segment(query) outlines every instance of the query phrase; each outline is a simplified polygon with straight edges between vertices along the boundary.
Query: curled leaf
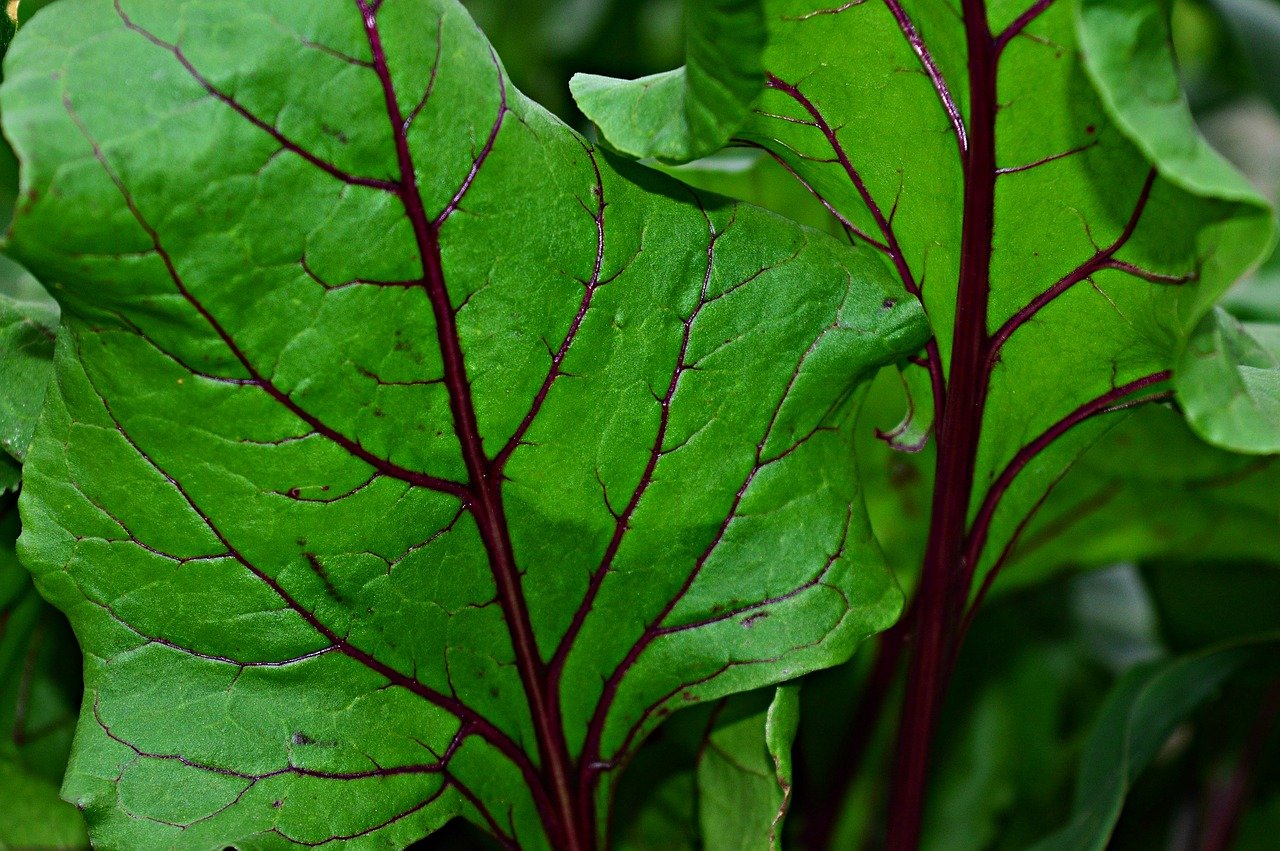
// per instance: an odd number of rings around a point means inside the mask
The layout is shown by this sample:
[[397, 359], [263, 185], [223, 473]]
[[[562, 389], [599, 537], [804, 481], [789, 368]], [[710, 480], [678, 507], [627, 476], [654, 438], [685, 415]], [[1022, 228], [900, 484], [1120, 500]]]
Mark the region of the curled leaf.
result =
[[685, 0], [686, 65], [675, 70], [633, 80], [623, 80], [588, 74], [575, 74], [569, 85], [579, 107], [598, 127], [612, 148], [637, 158], [650, 157], [666, 163], [685, 163], [717, 152], [746, 121], [751, 106], [765, 85], [762, 55], [765, 39], [764, 15], [761, 0]]
[[1179, 400], [1192, 427], [1208, 441], [1234, 451], [1255, 454], [1280, 454], [1280, 323], [1241, 323], [1220, 307], [1204, 317], [1186, 346], [1175, 374]]

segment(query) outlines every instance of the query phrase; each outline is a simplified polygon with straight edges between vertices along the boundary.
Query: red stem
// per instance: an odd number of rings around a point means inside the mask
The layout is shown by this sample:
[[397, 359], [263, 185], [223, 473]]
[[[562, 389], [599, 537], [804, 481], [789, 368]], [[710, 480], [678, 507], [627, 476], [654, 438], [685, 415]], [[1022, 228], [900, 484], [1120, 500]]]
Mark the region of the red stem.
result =
[[985, 364], [989, 343], [987, 323], [997, 170], [995, 144], [997, 43], [988, 26], [985, 0], [963, 0], [963, 12], [967, 35], [970, 97], [969, 145], [966, 152], [964, 210], [959, 281], [946, 402], [940, 421], [937, 463], [930, 531], [917, 599], [918, 625], [911, 654], [890, 790], [887, 847], [891, 851], [911, 851], [919, 845], [932, 737], [949, 677], [949, 662], [962, 604], [968, 596], [956, 581], [963, 575], [967, 522], [987, 388]]

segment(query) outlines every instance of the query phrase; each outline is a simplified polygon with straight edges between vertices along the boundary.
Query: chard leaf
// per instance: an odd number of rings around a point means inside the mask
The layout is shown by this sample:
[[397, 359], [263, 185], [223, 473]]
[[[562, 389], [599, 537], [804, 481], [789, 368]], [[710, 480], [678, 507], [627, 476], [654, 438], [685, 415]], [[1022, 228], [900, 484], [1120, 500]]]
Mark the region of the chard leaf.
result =
[[798, 683], [736, 695], [682, 713], [666, 725], [639, 752], [618, 789], [617, 822], [610, 846], [625, 851], [672, 851], [780, 847], [782, 822], [791, 801], [791, 750], [799, 722]]
[[19, 32], [0, 104], [25, 172], [11, 250], [56, 290], [64, 313], [50, 394], [24, 472], [22, 553], [43, 594], [67, 613], [86, 653], [85, 707], [63, 794], [85, 810], [98, 845], [274, 847], [348, 839], [354, 847], [402, 846], [461, 815], [512, 847], [590, 847], [619, 768], [654, 725], [678, 707], [782, 681], [847, 658], [858, 639], [893, 622], [902, 600], [870, 534], [857, 483], [840, 472], [851, 453], [853, 416], [867, 378], [921, 346], [927, 333], [918, 307], [892, 300], [878, 259], [759, 210], [702, 195], [598, 151], [511, 87], [490, 47], [455, 0], [236, 0], [62, 0]]
[[897, 452], [916, 453], [924, 451], [934, 426], [935, 415], [930, 374], [926, 368], [917, 363], [905, 361], [899, 365], [899, 374], [905, 396], [906, 411], [898, 425], [888, 430], [877, 429], [877, 436]]
[[1032, 846], [1032, 851], [1104, 851], [1120, 815], [1129, 786], [1150, 763], [1175, 727], [1233, 676], [1251, 664], [1265, 663], [1274, 668], [1276, 638], [1265, 637], [1216, 647], [1167, 662], [1158, 662], [1133, 669], [1114, 687], [1100, 713], [1081, 758], [1071, 820], [1061, 830]]
[[718, 151], [747, 120], [750, 107], [763, 89], [765, 80], [761, 57], [765, 39], [763, 0], [685, 0], [686, 66], [632, 81], [587, 74], [576, 74], [569, 84], [577, 105], [598, 127], [612, 148], [634, 157], [650, 157], [666, 163], [685, 163]]
[[[937, 336], [927, 356], [939, 405], [939, 435], [955, 462], [945, 487], [971, 493], [967, 543], [958, 559], [968, 574], [986, 572], [1071, 461], [1132, 403], [1169, 396], [1168, 379], [1186, 340], [1208, 308], [1269, 246], [1273, 222], [1267, 204], [1199, 137], [1178, 87], [1162, 5], [1144, 0], [1050, 0], [967, 4], [970, 27], [952, 4], [898, 0], [820, 4], [804, 0], [770, 0], [765, 6], [770, 35], [765, 57], [768, 86], [740, 137], [777, 157], [895, 272], [905, 297], [922, 301]], [[972, 470], [962, 460], [977, 454]], [[983, 8], [988, 20], [971, 20]]]

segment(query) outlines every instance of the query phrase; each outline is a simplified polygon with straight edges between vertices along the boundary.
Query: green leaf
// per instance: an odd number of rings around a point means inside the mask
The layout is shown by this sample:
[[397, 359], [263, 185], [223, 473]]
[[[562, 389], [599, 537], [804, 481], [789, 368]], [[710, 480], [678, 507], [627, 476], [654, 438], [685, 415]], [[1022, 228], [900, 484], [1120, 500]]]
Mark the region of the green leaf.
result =
[[64, 313], [53, 384], [24, 473], [22, 554], [44, 594], [68, 614], [86, 653], [86, 705], [63, 794], [86, 810], [95, 842], [109, 847], [196, 844], [266, 847], [350, 837], [354, 847], [404, 845], [458, 815], [521, 847], [571, 847], [605, 818], [617, 771], [653, 726], [678, 707], [780, 682], [847, 658], [860, 638], [893, 622], [902, 600], [870, 534], [856, 481], [835, 471], [847, 462], [862, 383], [920, 346], [926, 333], [918, 307], [890, 302], [878, 260], [762, 211], [699, 194], [600, 152], [510, 87], [484, 37], [453, 0], [212, 2], [205, 0], [64, 0], [19, 32], [0, 102], [25, 175], [12, 250], [56, 290]]
[[[1209, 306], [1268, 248], [1272, 227], [1269, 208], [1202, 140], [1180, 94], [1160, 6], [1136, 0], [991, 5], [992, 76], [971, 79], [964, 23], [948, 4], [913, 2], [818, 4], [801, 0], [773, 0], [765, 5], [770, 37], [764, 60], [769, 84], [741, 136], [781, 158], [897, 274], [906, 298], [919, 296], [936, 331], [935, 385], [954, 396], [958, 376], [972, 399], [958, 399], [952, 411], [982, 410], [973, 476], [971, 549], [981, 552], [979, 572], [989, 569], [1049, 487], [1131, 402], [1167, 393], [1167, 379], [1189, 334]], [[972, 229], [967, 270], [962, 270], [965, 223]], [[989, 191], [992, 220], [977, 215]]]
[[[1198, 133], [1175, 75], [1163, 5], [1143, 0], [1081, 0], [1080, 30], [1087, 68], [1123, 131], [1144, 150], [1163, 177], [1200, 196], [1265, 206], [1257, 191]], [[1237, 451], [1261, 453], [1280, 451], [1280, 421], [1275, 414], [1280, 404], [1276, 357], [1241, 332], [1223, 311], [1205, 316], [1192, 331], [1176, 368], [1178, 393], [1192, 425], [1209, 440]], [[1259, 220], [1244, 218], [1213, 233], [1212, 265], [1200, 269], [1201, 276], [1216, 283], [1190, 311], [1187, 319], [1199, 319], [1206, 308], [1238, 274], [1266, 257], [1274, 235]]]
[[765, 83], [761, 58], [765, 37], [763, 0], [685, 0], [686, 65], [678, 69], [634, 80], [623, 80], [588, 74], [576, 74], [569, 85], [579, 108], [600, 128], [601, 133], [614, 149], [634, 157], [649, 157], [668, 163], [685, 163], [716, 152], [742, 126]]
[[791, 750], [800, 721], [799, 684], [779, 686], [772, 694], [765, 692], [738, 697], [727, 702], [720, 713], [699, 757], [697, 771], [701, 833], [707, 851], [740, 851], [781, 848], [782, 824], [791, 800], [792, 780]]
[[1267, 454], [1280, 452], [1280, 323], [1241, 323], [1220, 307], [1203, 319], [1183, 352], [1176, 375], [1178, 396], [1190, 424], [1209, 441], [1237, 452]]
[[801, 224], [844, 238], [845, 234], [838, 220], [814, 198], [780, 165], [761, 151], [748, 148], [728, 148], [714, 155], [679, 166], [665, 166], [655, 162], [656, 168], [698, 189], [736, 198], [767, 209]]
[[[1097, 634], [1073, 616], [1079, 610], [1071, 603], [1080, 592], [1079, 581], [1059, 580], [993, 602], [976, 621], [960, 655], [949, 695], [951, 711], [941, 720], [930, 807], [926, 814], [924, 847], [934, 851], [982, 849], [1024, 849], [1044, 834], [1045, 827], [1067, 819], [1074, 771], [1080, 744], [1111, 680], [1090, 657], [1084, 640]], [[1092, 583], [1105, 575], [1096, 572], [1082, 578]]]
[[[1207, 142], [1197, 128], [1177, 78], [1169, 32], [1167, 3], [1144, 0], [1079, 0], [1078, 27], [1084, 66], [1120, 130], [1145, 153], [1163, 178], [1200, 197], [1238, 201], [1264, 209], [1267, 204], [1241, 174]], [[1219, 248], [1235, 266], [1244, 267], [1261, 259], [1266, 242], [1258, 243], [1259, 222], [1245, 218], [1242, 223], [1248, 226], [1241, 244]], [[1265, 236], [1271, 228], [1262, 227]]]
[[1129, 786], [1151, 762], [1176, 725], [1219, 689], [1226, 680], [1249, 664], [1261, 661], [1274, 664], [1277, 639], [1267, 638], [1221, 646], [1175, 660], [1138, 667], [1122, 678], [1112, 691], [1099, 716], [1081, 760], [1071, 820], [1064, 828], [1031, 847], [1035, 851], [1104, 851], [1121, 812]]
[[1280, 300], [1275, 295], [1280, 292], [1280, 251], [1276, 251], [1260, 268], [1256, 274], [1244, 280], [1229, 292], [1223, 302], [1223, 306], [1234, 316], [1246, 322], [1280, 322]]
[[0, 59], [2, 59], [8, 48], [16, 32], [16, 23], [8, 14], [0, 13]]
[[779, 848], [781, 823], [790, 802], [792, 745], [799, 723], [798, 684], [735, 695], [679, 714], [660, 729], [638, 753], [619, 786], [614, 829], [610, 846], [625, 851], [674, 851], [678, 849]]
[[[25, 457], [52, 372], [54, 341], [58, 324], [58, 307], [34, 279], [9, 258], [0, 256], [0, 447], [11, 461], [20, 463]], [[11, 488], [17, 481], [4, 481], [0, 472], [0, 491]]]
[[1135, 412], [1087, 451], [1048, 496], [1012, 549], [994, 590], [1005, 592], [1041, 581], [1064, 570], [1096, 568], [1123, 561], [1205, 561], [1220, 562], [1247, 561], [1280, 565], [1280, 552], [1274, 543], [1280, 536], [1280, 465], [1275, 458], [1243, 456], [1210, 446], [1192, 432], [1181, 415], [1167, 408], [1152, 406]]
[[0, 731], [0, 793], [5, 803], [0, 809], [0, 848], [88, 848], [84, 819], [76, 809], [58, 798], [58, 786], [68, 755], [75, 718], [78, 652], [66, 629], [65, 621], [35, 593], [29, 574], [18, 562], [13, 549], [18, 530], [18, 516], [13, 496], [0, 499]]
[[4, 796], [5, 806], [0, 812], [0, 849], [89, 849], [83, 818], [76, 809], [59, 798], [56, 784], [41, 778], [34, 778], [19, 765], [0, 757], [0, 795]]
[[934, 398], [928, 369], [917, 363], [906, 361], [899, 364], [899, 374], [906, 400], [906, 410], [900, 422], [890, 430], [877, 429], [877, 436], [897, 452], [917, 453], [923, 451], [935, 426]]

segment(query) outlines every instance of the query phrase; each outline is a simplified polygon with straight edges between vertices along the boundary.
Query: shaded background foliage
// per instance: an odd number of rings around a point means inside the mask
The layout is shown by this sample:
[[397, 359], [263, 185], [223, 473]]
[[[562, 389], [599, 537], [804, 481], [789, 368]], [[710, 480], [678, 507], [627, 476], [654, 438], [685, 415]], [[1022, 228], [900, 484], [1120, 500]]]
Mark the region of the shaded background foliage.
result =
[[[959, 661], [940, 737], [925, 843], [929, 849], [1026, 848], [1071, 818], [1073, 788], [1096, 721], [1114, 689], [1135, 667], [1280, 628], [1280, 468], [1271, 460], [1230, 455], [1201, 443], [1171, 411], [1154, 408], [1137, 413], [1089, 451], [1053, 493], [995, 587]], [[1110, 847], [1133, 849], [1214, 848], [1214, 822], [1246, 804], [1232, 848], [1272, 849], [1280, 824], [1280, 736], [1264, 722], [1279, 699], [1272, 670], [1235, 678], [1178, 723], [1130, 789]], [[0, 847], [85, 845], [78, 814], [52, 796], [65, 761], [79, 693], [77, 651], [61, 616], [39, 601], [13, 555], [18, 454], [11, 451], [0, 470], [0, 623], [0, 796], [6, 813], [30, 813], [12, 824], [0, 814]], [[569, 97], [568, 78], [579, 71], [631, 79], [677, 66], [683, 52], [680, 0], [465, 0], [521, 89], [590, 137], [593, 130]], [[1280, 2], [1276, 0], [1178, 0], [1172, 13], [1183, 80], [1203, 131], [1274, 202], [1280, 195]], [[795, 795], [787, 826], [789, 846], [805, 847], [826, 824], [829, 847], [875, 847], [892, 737], [890, 723], [869, 731], [850, 724], [876, 676], [876, 643], [869, 643], [849, 664], [807, 678], [800, 693], [802, 723], [795, 751]], [[677, 715], [637, 756], [619, 793], [615, 846], [627, 849], [719, 847], [705, 790], [716, 736], [728, 735], [739, 710], [703, 706]], [[929, 505], [932, 452], [896, 452], [874, 435], [899, 421], [906, 401], [897, 373], [883, 372], [861, 416], [859, 462], [874, 526], [900, 582], [909, 588], [921, 559]], [[694, 185], [750, 201], [841, 237], [840, 226], [770, 159], [745, 148], [667, 171]], [[1228, 296], [1228, 306], [1241, 319], [1280, 320], [1279, 251]], [[420, 844], [425, 848], [479, 848], [488, 841], [459, 821]], [[20, 302], [39, 298], [21, 268], [0, 260], [0, 293]], [[7, 149], [0, 156], [0, 217], [8, 221], [16, 192], [16, 165]], [[20, 24], [49, 0], [25, 0], [15, 7]], [[1144, 451], [1154, 444], [1165, 448], [1158, 459]]]

